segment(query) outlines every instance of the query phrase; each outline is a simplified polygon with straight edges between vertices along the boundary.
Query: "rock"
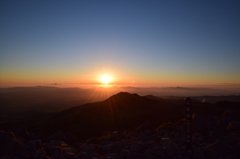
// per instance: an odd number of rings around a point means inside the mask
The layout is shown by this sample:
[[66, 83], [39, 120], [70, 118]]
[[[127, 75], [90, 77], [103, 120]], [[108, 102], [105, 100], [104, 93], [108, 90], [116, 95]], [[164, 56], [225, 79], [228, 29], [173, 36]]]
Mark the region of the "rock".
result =
[[180, 133], [178, 132], [174, 132], [173, 135], [174, 138], [179, 138], [180, 137]]
[[92, 152], [81, 152], [75, 156], [74, 159], [102, 159], [102, 157], [98, 154], [96, 154]]
[[229, 154], [230, 148], [230, 147], [226, 145], [223, 141], [219, 140], [207, 146], [206, 149], [210, 148], [211, 149], [217, 152], [218, 154], [223, 156], [227, 154], [228, 152]]
[[204, 150], [200, 149], [198, 149], [198, 148], [194, 150], [193, 153], [193, 158], [196, 159], [205, 159], [206, 158], [204, 152]]
[[240, 150], [239, 152], [240, 148], [240, 145], [238, 144], [232, 147], [231, 148], [232, 152], [230, 153], [235, 154], [239, 157], [237, 158], [240, 158]]
[[192, 126], [192, 132], [206, 132], [207, 130], [207, 121], [204, 117], [200, 115], [195, 113], [194, 115], [193, 113]]
[[224, 113], [225, 116], [230, 116], [235, 115], [235, 111], [232, 109], [226, 109]]
[[117, 142], [113, 144], [112, 145], [112, 152], [118, 153], [122, 152], [120, 151], [126, 147], [122, 144], [123, 143], [118, 142]]
[[161, 142], [162, 138], [163, 137], [159, 136], [155, 138], [154, 141], [158, 143], [159, 142]]
[[146, 150], [145, 152], [144, 150], [144, 155], [146, 159], [154, 159], [154, 156], [150, 150]]
[[55, 133], [48, 138], [47, 141], [57, 140], [59, 141], [63, 141], [69, 144], [75, 144], [73, 143], [77, 142], [77, 138], [70, 133], [68, 132], [63, 132], [59, 131]]
[[101, 148], [104, 152], [108, 152], [112, 149], [112, 145], [108, 144], [109, 145], [102, 145]]
[[227, 127], [228, 130], [239, 131], [240, 129], [240, 121], [233, 121], [229, 122], [229, 123]]
[[178, 145], [175, 143], [171, 141], [171, 142], [168, 143], [166, 147], [164, 147], [166, 156], [171, 157], [175, 155], [177, 148], [178, 150]]
[[176, 125], [170, 122], [166, 122], [168, 123], [161, 124], [156, 130], [166, 130], [171, 132], [175, 131], [176, 127]]
[[50, 156], [51, 159], [59, 159], [60, 155], [61, 155], [61, 151], [57, 152], [59, 153], [55, 153]]
[[121, 149], [120, 156], [120, 157], [125, 158], [127, 157], [130, 152], [131, 151], [123, 149], [122, 151]]
[[115, 131], [110, 134], [110, 139], [113, 140], [117, 140], [123, 136], [121, 132], [119, 131]]
[[240, 156], [235, 154], [231, 154], [227, 155], [224, 159], [239, 159]]
[[141, 147], [142, 150], [140, 151], [151, 149], [155, 147], [157, 147], [155, 146], [160, 144], [158, 144], [151, 140], [152, 141], [144, 141], [140, 143]]
[[163, 129], [161, 130], [160, 131], [161, 136], [169, 136], [170, 131]]
[[147, 129], [145, 131], [144, 129], [144, 134], [149, 136], [149, 135], [153, 134], [153, 130]]
[[41, 140], [32, 140], [28, 141], [25, 145], [25, 146], [21, 152], [20, 156], [24, 158], [31, 158], [37, 150], [41, 150], [42, 149], [42, 145]]
[[166, 147], [165, 148], [165, 152], [166, 156], [171, 157], [175, 155], [175, 152], [173, 148], [169, 146], [168, 146]]
[[164, 157], [165, 156], [164, 151], [164, 149], [160, 146], [158, 147], [157, 147], [151, 150], [151, 153], [159, 157]]
[[62, 148], [61, 146], [63, 145], [64, 146], [61, 141], [53, 140], [52, 141], [45, 144], [45, 150], [44, 148], [45, 152], [49, 155], [47, 156], [51, 156], [51, 159], [53, 155], [54, 156], [58, 158], [59, 155], [61, 154]]
[[31, 140], [27, 142], [25, 147], [31, 148], [30, 147], [34, 149], [34, 150], [41, 149], [42, 149], [42, 144], [41, 140]]
[[135, 143], [136, 144], [132, 144], [130, 147], [130, 151], [134, 152], [138, 152], [141, 151], [141, 146], [139, 144]]
[[33, 156], [34, 159], [50, 159], [49, 155], [48, 157], [47, 154], [42, 150], [40, 150], [36, 152], [35, 153]]
[[205, 148], [204, 151], [205, 156], [207, 159], [211, 159], [218, 158], [218, 153], [214, 150], [210, 148]]
[[129, 153], [126, 158], [127, 159], [145, 159], [143, 154], [137, 153]]
[[61, 146], [61, 142], [57, 140], [53, 140], [45, 144], [45, 147], [51, 149], [51, 148], [60, 147]]
[[162, 137], [162, 139], [160, 143], [160, 144], [162, 147], [166, 147], [171, 140], [167, 137]]
[[64, 135], [65, 136], [65, 140], [64, 140], [67, 144], [71, 144], [71, 145], [77, 142], [78, 141], [77, 137], [76, 137], [69, 132], [65, 132]]
[[107, 154], [105, 157], [105, 159], [120, 159], [120, 157], [117, 153], [113, 153], [111, 154]]
[[[207, 138], [208, 142], [211, 143], [215, 142], [220, 138], [217, 137], [215, 132], [210, 132]], [[218, 134], [217, 133], [217, 135], [218, 135]]]
[[82, 150], [80, 151], [89, 152], [95, 152], [95, 149], [94, 144], [90, 144], [88, 145], [82, 145], [80, 149]]
[[145, 122], [137, 128], [137, 132], [148, 129], [153, 129], [153, 125], [151, 123], [146, 121], [147, 122]]
[[186, 143], [186, 138], [181, 138], [179, 142], [178, 141], [178, 146], [181, 147], [183, 147]]
[[227, 131], [224, 131], [224, 129], [220, 130], [214, 131], [210, 134], [220, 139], [223, 139], [225, 135], [226, 136], [227, 135]]
[[64, 141], [65, 139], [64, 133], [60, 131], [57, 132], [53, 134], [49, 137], [48, 136], [47, 141], [57, 140], [58, 141]]
[[74, 158], [76, 154], [74, 153], [62, 153], [59, 157], [59, 159], [74, 159]]
[[86, 144], [100, 144], [101, 142], [98, 138], [94, 137], [92, 138], [88, 140], [87, 140]]
[[201, 133], [194, 133], [192, 136], [192, 141], [196, 143], [198, 143], [201, 142], [199, 143], [205, 142], [205, 136]]
[[20, 127], [14, 131], [14, 134], [18, 137], [22, 137], [26, 139], [27, 138], [31, 135], [30, 134], [27, 130], [26, 127], [22, 126], [23, 127]]
[[24, 145], [24, 143], [13, 134], [15, 133], [10, 132], [0, 131], [0, 155], [2, 155], [15, 152], [19, 152], [23, 149]]

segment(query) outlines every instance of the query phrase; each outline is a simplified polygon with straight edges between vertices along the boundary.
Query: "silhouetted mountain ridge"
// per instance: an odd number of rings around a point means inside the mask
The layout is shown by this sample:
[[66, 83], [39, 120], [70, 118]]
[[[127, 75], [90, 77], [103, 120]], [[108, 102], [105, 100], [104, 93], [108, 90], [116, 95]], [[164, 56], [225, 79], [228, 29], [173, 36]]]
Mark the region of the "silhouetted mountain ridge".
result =
[[48, 128], [54, 131], [59, 130], [70, 131], [76, 135], [81, 134], [90, 135], [89, 131], [95, 135], [99, 135], [105, 131], [120, 130], [136, 128], [137, 126], [146, 121], [149, 121], [157, 125], [166, 121], [170, 118], [169, 114], [174, 115], [175, 120], [176, 119], [182, 118], [185, 111], [184, 106], [184, 102], [179, 104], [168, 102], [167, 100], [163, 102], [158, 100], [149, 99], [145, 97], [140, 96], [136, 94], [132, 94], [125, 92], [121, 92], [101, 102], [91, 103], [78, 106], [65, 110], [57, 114], [52, 119]]
[[[101, 102], [91, 103], [86, 104], [67, 109], [52, 116], [54, 114], [44, 114], [37, 116], [32, 112], [27, 113], [24, 121], [13, 120], [15, 122], [1, 123], [0, 128], [0, 157], [5, 158], [100, 158], [157, 158], [186, 158], [186, 140], [185, 101], [183, 97], [159, 98], [151, 95], [145, 96], [141, 96], [124, 92], [120, 92]], [[202, 102], [193, 99], [192, 102], [193, 121], [192, 119], [193, 144], [194, 158], [220, 158], [220, 156], [225, 156], [222, 158], [239, 158], [239, 151], [240, 113], [240, 102], [221, 101], [214, 104], [206, 102]], [[3, 126], [11, 125], [12, 124], [17, 126], [15, 128], [2, 130]], [[25, 125], [28, 120], [31, 121], [27, 128]], [[34, 127], [36, 129], [29, 129]]]

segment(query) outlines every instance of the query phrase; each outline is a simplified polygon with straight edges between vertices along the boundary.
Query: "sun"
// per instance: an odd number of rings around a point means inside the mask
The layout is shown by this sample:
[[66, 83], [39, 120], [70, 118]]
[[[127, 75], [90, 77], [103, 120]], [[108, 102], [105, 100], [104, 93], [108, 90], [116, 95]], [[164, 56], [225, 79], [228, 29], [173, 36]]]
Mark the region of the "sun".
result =
[[100, 79], [101, 83], [106, 85], [112, 82], [112, 78], [109, 74], [105, 74], [101, 76]]

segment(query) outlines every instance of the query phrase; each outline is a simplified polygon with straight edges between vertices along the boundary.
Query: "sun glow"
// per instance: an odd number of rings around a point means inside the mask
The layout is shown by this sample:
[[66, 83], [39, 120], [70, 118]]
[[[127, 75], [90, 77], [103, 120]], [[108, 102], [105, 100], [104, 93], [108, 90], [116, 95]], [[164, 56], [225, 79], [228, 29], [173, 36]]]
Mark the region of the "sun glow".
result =
[[112, 82], [112, 78], [113, 80], [112, 76], [109, 75], [109, 74], [105, 74], [100, 77], [100, 81], [101, 83], [106, 85]]

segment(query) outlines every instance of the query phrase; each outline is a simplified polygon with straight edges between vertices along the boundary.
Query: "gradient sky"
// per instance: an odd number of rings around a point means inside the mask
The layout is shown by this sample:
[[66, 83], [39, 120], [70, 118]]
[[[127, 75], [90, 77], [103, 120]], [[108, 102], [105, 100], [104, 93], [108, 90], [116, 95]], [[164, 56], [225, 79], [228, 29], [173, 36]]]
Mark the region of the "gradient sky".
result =
[[96, 83], [101, 74], [108, 73], [113, 76], [115, 84], [126, 84], [170, 86], [213, 85], [240, 85], [240, 0], [228, 1], [224, 0], [212, 1], [159, 0], [155, 1], [148, 0], [144, 1], [138, 0], [134, 1], [112, 0], [107, 1], [103, 0], [99, 1], [88, 0], [48, 1], [41, 0], [25, 1], [1, 0], [0, 5], [0, 86], [36, 85], [56, 83], [63, 84], [73, 84], [78, 83], [87, 84]]

